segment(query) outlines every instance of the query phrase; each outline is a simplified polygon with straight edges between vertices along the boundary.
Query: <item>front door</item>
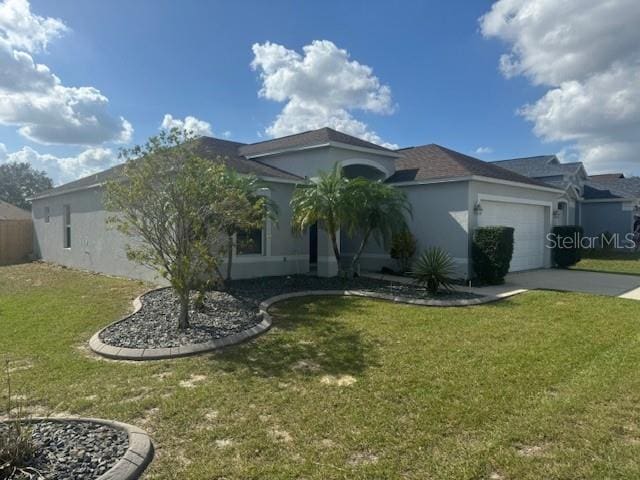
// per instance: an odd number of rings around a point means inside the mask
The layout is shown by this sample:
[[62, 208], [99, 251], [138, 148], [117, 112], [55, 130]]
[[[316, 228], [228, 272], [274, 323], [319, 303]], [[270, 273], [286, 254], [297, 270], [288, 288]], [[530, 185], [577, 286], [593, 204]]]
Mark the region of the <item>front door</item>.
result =
[[317, 223], [310, 227], [309, 232], [309, 262], [311, 266], [317, 266], [318, 256], [318, 232]]

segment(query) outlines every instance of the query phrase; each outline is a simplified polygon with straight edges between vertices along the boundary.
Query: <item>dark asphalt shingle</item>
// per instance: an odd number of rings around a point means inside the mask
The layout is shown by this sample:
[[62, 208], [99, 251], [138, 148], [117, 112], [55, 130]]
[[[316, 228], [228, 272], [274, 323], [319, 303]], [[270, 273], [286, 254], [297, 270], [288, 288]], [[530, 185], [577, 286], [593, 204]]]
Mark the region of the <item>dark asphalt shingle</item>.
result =
[[[270, 177], [289, 180], [301, 180], [301, 177], [258, 161], [246, 159], [238, 154], [238, 149], [245, 144], [208, 137], [200, 137], [196, 142], [199, 155], [214, 162], [223, 162], [228, 166], [243, 174], [254, 174], [261, 177]], [[33, 198], [52, 194], [59, 194], [100, 184], [118, 177], [121, 173], [124, 165], [120, 164], [101, 172], [96, 173], [40, 193]]]
[[391, 183], [461, 177], [476, 176], [481, 176], [531, 185], [549, 187], [549, 185], [481, 160], [446, 148], [435, 144], [413, 147], [397, 150], [403, 157], [396, 159], [396, 172], [386, 181]]
[[381, 146], [347, 134], [326, 127], [320, 129], [308, 131], [274, 139], [256, 143], [241, 146], [239, 150], [241, 154], [248, 157], [295, 148], [323, 145], [332, 142], [347, 144], [353, 146], [378, 150], [389, 153], [393, 153], [393, 151]]

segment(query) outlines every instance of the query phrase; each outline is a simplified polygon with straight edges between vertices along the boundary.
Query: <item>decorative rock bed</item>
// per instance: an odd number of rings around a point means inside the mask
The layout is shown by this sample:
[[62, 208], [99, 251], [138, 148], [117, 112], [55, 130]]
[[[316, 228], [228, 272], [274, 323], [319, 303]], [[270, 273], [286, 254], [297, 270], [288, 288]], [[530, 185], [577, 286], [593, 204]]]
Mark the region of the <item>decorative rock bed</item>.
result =
[[196, 354], [239, 343], [265, 332], [271, 325], [271, 318], [267, 311], [273, 303], [296, 296], [317, 295], [355, 295], [426, 306], [469, 306], [496, 300], [497, 299], [463, 291], [443, 292], [432, 296], [425, 288], [412, 284], [397, 283], [377, 279], [362, 277], [350, 279], [336, 278], [323, 278], [307, 275], [295, 275], [284, 277], [271, 277], [233, 281], [227, 292], [216, 291], [208, 292], [202, 309], [190, 308], [190, 328], [184, 331], [177, 330], [178, 303], [175, 294], [168, 288], [153, 290], [134, 300], [135, 312], [121, 320], [113, 323], [94, 335], [90, 341], [90, 349], [99, 354], [112, 359], [145, 360], [171, 358]]
[[261, 318], [254, 303], [241, 300], [225, 292], [207, 292], [202, 309], [190, 308], [190, 328], [183, 331], [177, 329], [179, 306], [178, 298], [172, 290], [167, 288], [149, 292], [142, 297], [143, 308], [123, 320], [108, 327], [101, 332], [100, 339], [106, 344], [129, 348], [168, 348], [208, 342], [213, 339], [220, 339], [251, 328], [260, 322]]
[[[45, 480], [62, 479], [89, 480], [132, 480], [138, 478], [153, 458], [153, 445], [147, 434], [138, 428], [122, 423], [96, 419], [72, 418], [68, 419], [60, 418], [49, 419], [45, 418], [36, 418], [23, 421], [29, 424], [34, 442], [37, 448], [36, 456], [28, 467], [38, 473], [32, 478]], [[9, 428], [9, 422], [0, 422], [0, 434], [6, 433]], [[24, 477], [9, 477], [10, 480]]]

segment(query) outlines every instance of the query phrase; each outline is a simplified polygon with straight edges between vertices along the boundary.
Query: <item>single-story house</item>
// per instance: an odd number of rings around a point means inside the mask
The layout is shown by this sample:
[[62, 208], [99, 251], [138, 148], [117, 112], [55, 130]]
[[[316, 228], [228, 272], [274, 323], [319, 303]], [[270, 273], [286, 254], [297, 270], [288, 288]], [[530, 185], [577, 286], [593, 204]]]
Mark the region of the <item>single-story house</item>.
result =
[[511, 159], [493, 162], [493, 164], [520, 174], [563, 189], [565, 193], [555, 201], [555, 222], [562, 224], [573, 224], [582, 226], [586, 236], [595, 238], [605, 233], [618, 235], [619, 246], [625, 246], [625, 237], [633, 232], [634, 217], [640, 214], [640, 177], [626, 177], [621, 173], [613, 173], [589, 176], [581, 162], [561, 163], [555, 155], [542, 156]]
[[[550, 263], [549, 249], [545, 248], [545, 238], [553, 223], [558, 199], [566, 197], [566, 189], [433, 144], [392, 150], [328, 128], [324, 128], [251, 144], [246, 144], [206, 137], [198, 139], [202, 156], [217, 162], [222, 161], [239, 172], [255, 174], [263, 180], [271, 197], [279, 207], [278, 220], [266, 223], [248, 251], [234, 251], [233, 276], [239, 278], [314, 272], [322, 276], [333, 276], [338, 270], [328, 239], [321, 229], [312, 228], [300, 236], [293, 235], [290, 228], [291, 212], [289, 204], [295, 185], [317, 176], [319, 171], [329, 171], [337, 162], [348, 176], [378, 179], [405, 191], [413, 207], [413, 217], [409, 221], [409, 227], [417, 239], [420, 250], [433, 245], [445, 248], [455, 260], [459, 277], [468, 279], [473, 275], [470, 254], [472, 233], [477, 226], [505, 225], [515, 227], [515, 244], [511, 271], [548, 267]], [[130, 261], [125, 256], [125, 246], [130, 240], [104, 223], [109, 215], [103, 205], [103, 186], [105, 181], [120, 174], [121, 165], [105, 171], [43, 192], [32, 199], [35, 230], [36, 251], [43, 260], [78, 268], [155, 281], [155, 273]], [[362, 269], [376, 270], [394, 264], [387, 251], [371, 242], [362, 257]], [[354, 254], [356, 242], [343, 232], [339, 235], [341, 251], [346, 258]]]

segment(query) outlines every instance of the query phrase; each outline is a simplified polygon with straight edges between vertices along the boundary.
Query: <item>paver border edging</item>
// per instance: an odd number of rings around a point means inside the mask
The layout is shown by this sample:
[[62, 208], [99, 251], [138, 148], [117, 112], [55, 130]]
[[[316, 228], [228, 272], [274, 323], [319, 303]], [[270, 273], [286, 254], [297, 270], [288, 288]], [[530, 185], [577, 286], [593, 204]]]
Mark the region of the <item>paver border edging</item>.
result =
[[142, 308], [142, 297], [147, 294], [167, 287], [162, 287], [148, 291], [133, 300], [134, 311], [130, 314], [121, 319], [111, 323], [93, 335], [89, 342], [89, 347], [94, 353], [110, 359], [139, 361], [156, 360], [176, 358], [209, 352], [249, 340], [269, 330], [272, 325], [272, 318], [267, 310], [274, 304], [292, 298], [311, 296], [353, 296], [378, 299], [400, 303], [423, 306], [438, 307], [462, 307], [478, 305], [494, 302], [527, 291], [523, 289], [510, 291], [500, 295], [486, 295], [478, 298], [450, 300], [422, 299], [394, 295], [364, 290], [310, 290], [287, 293], [274, 296], [260, 303], [258, 315], [262, 316], [262, 320], [251, 328], [225, 337], [198, 344], [183, 345], [178, 347], [152, 348], [142, 349], [118, 347], [101, 342], [100, 335], [107, 327], [127, 319]]
[[141, 361], [177, 358], [214, 351], [227, 346], [238, 344], [253, 338], [267, 331], [272, 326], [272, 318], [267, 312], [261, 311], [257, 314], [262, 317], [260, 322], [250, 328], [219, 339], [214, 339], [202, 343], [183, 345], [175, 347], [151, 348], [129, 348], [113, 346], [102, 342], [100, 335], [103, 331], [111, 326], [127, 319], [139, 311], [142, 307], [142, 297], [154, 291], [161, 290], [170, 287], [161, 287], [146, 292], [134, 299], [134, 311], [123, 318], [109, 324], [93, 335], [89, 341], [90, 350], [101, 356], [116, 360], [126, 360]]
[[106, 426], [125, 431], [128, 436], [128, 448], [124, 456], [112, 467], [106, 472], [95, 479], [97, 480], [137, 480], [154, 458], [154, 448], [152, 440], [146, 432], [132, 425], [115, 421], [94, 418], [72, 417], [56, 417], [52, 418], [44, 417], [33, 417], [25, 420], [7, 420], [0, 423], [25, 422], [32, 423], [42, 422], [73, 423], [92, 423]]
[[380, 299], [396, 303], [400, 303], [423, 306], [438, 307], [462, 307], [486, 304], [498, 301], [527, 291], [523, 289], [517, 289], [501, 295], [487, 295], [477, 298], [449, 300], [423, 299], [400, 296], [364, 290], [312, 290], [287, 293], [275, 296], [263, 301], [260, 305], [260, 310], [266, 313], [270, 307], [279, 302], [293, 298], [309, 296], [351, 296]]

